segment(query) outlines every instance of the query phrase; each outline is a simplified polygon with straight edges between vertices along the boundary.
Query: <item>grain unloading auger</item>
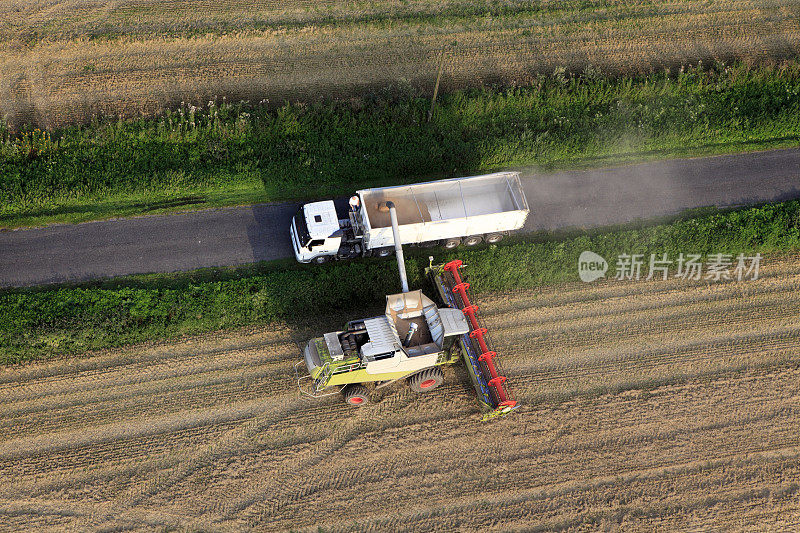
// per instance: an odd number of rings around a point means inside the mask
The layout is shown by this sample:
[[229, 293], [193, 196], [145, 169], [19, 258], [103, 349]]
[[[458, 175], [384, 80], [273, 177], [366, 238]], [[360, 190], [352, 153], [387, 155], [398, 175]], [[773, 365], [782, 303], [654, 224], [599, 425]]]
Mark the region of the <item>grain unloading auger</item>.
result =
[[461, 310], [467, 318], [471, 329], [468, 333], [462, 334], [459, 339], [462, 355], [478, 398], [485, 412], [484, 419], [506, 414], [517, 408], [518, 404], [512, 398], [507, 386], [507, 379], [502, 371], [497, 353], [491, 347], [488, 331], [479, 316], [478, 307], [471, 296], [470, 285], [461, 269], [463, 265], [462, 260], [454, 260], [442, 265], [431, 265], [426, 271], [429, 278], [436, 287], [443, 302], [452, 308]]
[[[470, 302], [469, 285], [461, 277], [459, 260], [426, 270], [437, 289], [445, 306], [438, 305], [419, 290], [409, 291], [394, 204], [390, 201], [385, 204], [389, 211], [395, 238], [395, 249], [402, 288], [402, 293], [387, 295], [384, 315], [348, 322], [341, 331], [327, 333], [322, 337], [311, 339], [302, 350], [304, 358], [295, 365], [300, 392], [313, 397], [341, 393], [347, 403], [356, 406], [368, 404], [370, 388], [378, 388], [406, 379], [412, 391], [423, 393], [435, 389], [445, 379], [441, 366], [457, 363], [462, 357], [466, 363], [481, 404], [486, 412], [484, 419], [506, 414], [518, 405], [510, 397], [505, 383], [506, 378], [500, 374], [495, 352], [491, 351], [488, 344], [487, 330], [480, 323], [476, 307]], [[299, 366], [304, 363], [308, 371], [307, 375], [300, 375]]]

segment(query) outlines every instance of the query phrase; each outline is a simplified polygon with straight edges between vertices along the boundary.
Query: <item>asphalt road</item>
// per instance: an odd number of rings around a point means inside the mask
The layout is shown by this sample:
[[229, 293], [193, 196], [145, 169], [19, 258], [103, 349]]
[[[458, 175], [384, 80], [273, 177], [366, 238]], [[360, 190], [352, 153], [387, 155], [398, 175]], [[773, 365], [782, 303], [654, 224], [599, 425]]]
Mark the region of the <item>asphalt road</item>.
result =
[[[292, 256], [288, 233], [289, 220], [301, 203], [279, 203], [196, 211], [183, 214], [150, 216], [0, 232], [0, 286], [20, 286], [91, 279], [137, 273], [182, 271], [203, 267], [237, 265]], [[531, 212], [525, 227], [526, 231], [595, 227], [672, 214], [691, 208], [710, 206], [723, 207], [800, 198], [800, 148], [753, 153], [655, 162], [612, 168], [542, 174], [523, 171], [523, 182]]]

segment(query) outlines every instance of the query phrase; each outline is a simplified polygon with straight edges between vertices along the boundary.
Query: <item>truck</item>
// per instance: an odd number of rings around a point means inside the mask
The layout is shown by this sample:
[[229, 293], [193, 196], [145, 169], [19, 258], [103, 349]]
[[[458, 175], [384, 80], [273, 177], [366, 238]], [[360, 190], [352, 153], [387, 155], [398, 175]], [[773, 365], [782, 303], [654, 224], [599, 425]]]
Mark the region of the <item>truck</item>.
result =
[[384, 314], [347, 322], [341, 330], [329, 332], [310, 340], [302, 347], [303, 357], [294, 367], [300, 393], [316, 398], [340, 393], [346, 403], [360, 408], [370, 402], [370, 391], [403, 380], [416, 392], [423, 393], [436, 389], [445, 380], [442, 367], [464, 360], [486, 419], [507, 414], [519, 406], [511, 397], [495, 351], [491, 347], [487, 329], [478, 316], [478, 308], [470, 298], [469, 284], [461, 271], [462, 263], [459, 259], [434, 267], [433, 260], [425, 273], [436, 289], [441, 303], [437, 303], [419, 290], [409, 290], [399, 233], [398, 212], [393, 201], [387, 201], [387, 208], [400, 277], [402, 292], [387, 295]]
[[359, 190], [344, 207], [331, 200], [308, 203], [300, 207], [290, 223], [290, 237], [296, 258], [301, 263], [318, 263], [369, 256], [388, 256], [394, 252], [394, 239], [387, 205], [389, 201], [395, 205], [398, 219], [400, 244], [424, 246], [442, 245], [449, 250], [460, 245], [473, 246], [485, 242], [492, 244], [500, 241], [505, 235], [524, 226], [529, 210], [518, 172], [499, 172], [485, 175], [440, 180], [409, 185], [375, 188]]

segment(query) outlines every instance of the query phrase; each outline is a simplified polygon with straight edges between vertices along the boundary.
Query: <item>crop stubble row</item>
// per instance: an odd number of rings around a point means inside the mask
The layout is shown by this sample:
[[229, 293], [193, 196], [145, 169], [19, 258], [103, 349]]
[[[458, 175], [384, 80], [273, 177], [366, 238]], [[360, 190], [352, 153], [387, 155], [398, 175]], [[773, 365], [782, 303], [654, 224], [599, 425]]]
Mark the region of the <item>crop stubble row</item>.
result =
[[441, 49], [448, 48], [443, 89], [478, 86], [487, 82], [530, 83], [537, 73], [552, 73], [557, 66], [579, 71], [590, 65], [609, 71], [636, 72], [706, 59], [748, 59], [783, 58], [800, 50], [800, 25], [785, 2], [731, 1], [706, 3], [674, 2], [663, 6], [643, 4], [626, 10], [617, 5], [563, 10], [550, 6], [525, 16], [448, 18], [435, 23], [399, 19], [390, 24], [369, 22], [334, 25], [319, 25], [185, 37], [166, 37], [158, 35], [123, 35], [116, 38], [90, 41], [56, 37], [39, 41], [35, 46], [6, 50], [0, 59], [0, 114], [7, 114], [13, 124], [28, 119], [48, 128], [86, 119], [95, 112], [130, 115], [155, 113], [182, 100], [201, 103], [216, 96], [281, 102], [285, 99], [308, 101], [331, 95], [348, 96], [362, 94], [364, 90], [406, 83], [429, 89], [433, 83]]

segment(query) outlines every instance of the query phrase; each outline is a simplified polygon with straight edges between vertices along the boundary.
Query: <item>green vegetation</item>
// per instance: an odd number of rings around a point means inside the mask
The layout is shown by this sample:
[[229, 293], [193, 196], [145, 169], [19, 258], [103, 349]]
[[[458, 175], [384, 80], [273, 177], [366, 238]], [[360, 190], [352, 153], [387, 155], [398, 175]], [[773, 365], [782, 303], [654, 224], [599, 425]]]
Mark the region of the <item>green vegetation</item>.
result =
[[[235, 269], [212, 269], [180, 274], [147, 275], [69, 286], [6, 290], [0, 293], [0, 362], [9, 363], [159, 339], [249, 325], [306, 322], [334, 310], [361, 315], [370, 307], [380, 308], [384, 295], [400, 286], [392, 258], [327, 265], [323, 268], [297, 265], [291, 259]], [[466, 262], [473, 287], [479, 292], [509, 291], [577, 280], [577, 258], [583, 250], [592, 250], [609, 259], [620, 253], [668, 254], [674, 258], [681, 252], [698, 254], [795, 251], [800, 249], [800, 200], [785, 203], [698, 216], [652, 226], [629, 227], [611, 231], [574, 235], [542, 235], [476, 250], [436, 251], [437, 261], [458, 257]], [[412, 286], [421, 287], [429, 250], [411, 251], [406, 262]]]
[[543, 168], [592, 166], [630, 160], [715, 153], [796, 145], [800, 137], [800, 64], [794, 62], [779, 67], [715, 66], [683, 70], [677, 74], [660, 73], [638, 78], [607, 78], [590, 69], [577, 78], [559, 70], [528, 88], [461, 91], [442, 97], [431, 122], [425, 122], [429, 100], [413, 92], [377, 95], [356, 103], [289, 104], [277, 110], [262, 106], [212, 104], [202, 109], [187, 106], [159, 118], [128, 121], [103, 120], [50, 133], [34, 130], [16, 136], [0, 130], [0, 228], [213, 206], [349, 194], [355, 188], [458, 175], [506, 167], [531, 166]]

